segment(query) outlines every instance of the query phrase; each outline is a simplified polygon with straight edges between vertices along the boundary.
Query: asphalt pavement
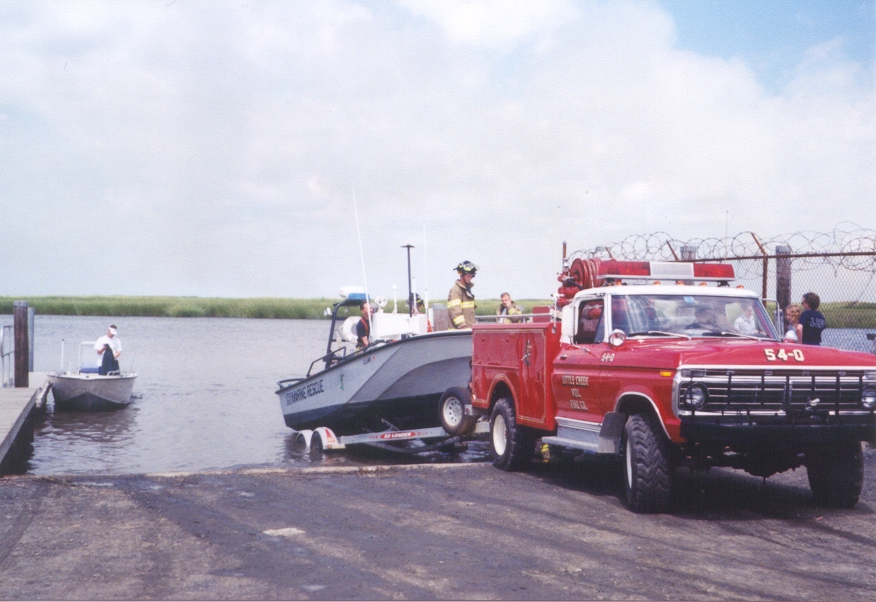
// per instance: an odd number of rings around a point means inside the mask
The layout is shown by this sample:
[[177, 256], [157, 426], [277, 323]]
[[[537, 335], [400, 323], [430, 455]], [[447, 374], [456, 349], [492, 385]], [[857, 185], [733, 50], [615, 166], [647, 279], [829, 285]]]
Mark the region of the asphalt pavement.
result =
[[354, 467], [313, 465], [300, 469], [255, 469], [187, 474], [95, 476], [16, 476], [0, 478], [0, 598], [5, 600], [372, 599], [500, 599], [867, 600], [876, 599], [876, 452], [867, 450], [865, 490], [857, 507], [846, 511], [815, 507], [803, 468], [764, 480], [732, 470], [677, 474], [677, 504], [666, 514], [635, 515], [620, 504], [619, 471], [611, 463], [538, 463], [525, 472], [505, 473], [486, 463]]

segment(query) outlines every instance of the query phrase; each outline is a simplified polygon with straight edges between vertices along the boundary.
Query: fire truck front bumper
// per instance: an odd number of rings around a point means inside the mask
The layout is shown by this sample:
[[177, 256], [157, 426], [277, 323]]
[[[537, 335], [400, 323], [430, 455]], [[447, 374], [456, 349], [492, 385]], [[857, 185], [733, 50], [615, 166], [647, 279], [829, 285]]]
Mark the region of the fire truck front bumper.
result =
[[687, 442], [742, 449], [787, 448], [805, 448], [836, 444], [845, 441], [865, 441], [876, 445], [876, 420], [872, 414], [854, 419], [847, 417], [843, 420], [828, 421], [817, 417], [794, 420], [779, 417], [757, 418], [752, 417], [738, 418], [721, 417], [709, 419], [705, 417], [681, 419], [680, 434]]

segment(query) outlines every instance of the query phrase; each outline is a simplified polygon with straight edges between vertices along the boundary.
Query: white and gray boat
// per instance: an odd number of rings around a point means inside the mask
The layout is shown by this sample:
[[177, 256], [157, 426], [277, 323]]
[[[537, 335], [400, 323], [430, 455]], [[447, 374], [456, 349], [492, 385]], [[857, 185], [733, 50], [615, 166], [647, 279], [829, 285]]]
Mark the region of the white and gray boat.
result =
[[358, 306], [366, 297], [354, 294], [333, 306], [327, 354], [314, 361], [305, 377], [281, 380], [277, 392], [286, 425], [297, 431], [328, 426], [337, 436], [394, 429], [418, 429], [440, 426], [439, 401], [450, 387], [467, 389], [471, 373], [472, 336], [470, 330], [428, 332], [426, 315], [384, 313], [382, 308], [373, 316], [371, 330], [372, 345], [356, 352], [352, 346], [356, 317], [347, 318], [340, 328], [339, 308]]
[[[52, 372], [47, 375], [47, 380], [50, 385], [56, 410], [91, 411], [101, 411], [119, 409], [129, 406], [137, 373], [116, 371], [105, 375], [99, 375], [99, 367], [86, 365], [83, 361], [83, 348], [88, 349], [93, 348], [95, 342], [82, 342], [79, 347], [79, 356], [78, 367], [75, 371], [71, 368], [64, 372]], [[62, 366], [63, 364], [63, 346], [62, 348]]]

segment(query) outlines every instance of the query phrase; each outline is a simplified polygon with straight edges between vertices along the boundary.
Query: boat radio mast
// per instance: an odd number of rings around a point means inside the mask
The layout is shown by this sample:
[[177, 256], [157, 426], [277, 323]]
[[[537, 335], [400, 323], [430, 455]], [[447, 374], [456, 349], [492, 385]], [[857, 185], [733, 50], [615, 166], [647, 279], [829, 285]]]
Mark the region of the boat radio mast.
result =
[[409, 312], [409, 316], [413, 316], [414, 301], [412, 285], [411, 274], [411, 267], [410, 250], [415, 246], [408, 244], [401, 247], [407, 249], [407, 257], [408, 279], [408, 287], [409, 291], [408, 300]]
[[[354, 209], [356, 224], [359, 246], [365, 292], [366, 301], [370, 302], [365, 265], [364, 253], [361, 232], [355, 191], [353, 188], [352, 193], [354, 205]], [[367, 319], [370, 321], [370, 314]]]

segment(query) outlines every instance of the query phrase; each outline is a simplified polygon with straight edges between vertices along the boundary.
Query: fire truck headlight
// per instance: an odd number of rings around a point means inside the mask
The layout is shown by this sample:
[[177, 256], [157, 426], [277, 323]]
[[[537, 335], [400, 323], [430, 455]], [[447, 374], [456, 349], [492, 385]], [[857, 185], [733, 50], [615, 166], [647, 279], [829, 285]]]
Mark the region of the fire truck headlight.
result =
[[873, 409], [876, 405], [876, 387], [869, 385], [863, 388], [861, 401], [863, 406], [867, 409]]
[[701, 384], [691, 384], [685, 393], [684, 397], [684, 401], [687, 406], [694, 409], [701, 409], [706, 404], [708, 397], [707, 388]]

